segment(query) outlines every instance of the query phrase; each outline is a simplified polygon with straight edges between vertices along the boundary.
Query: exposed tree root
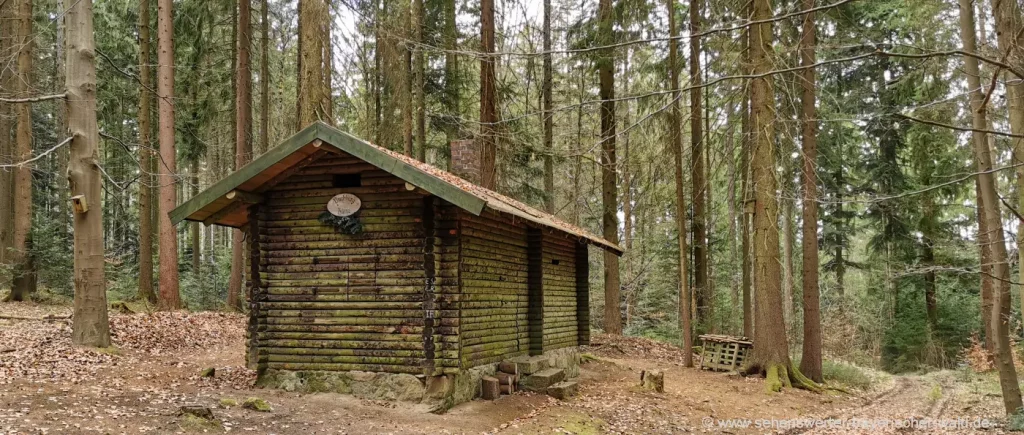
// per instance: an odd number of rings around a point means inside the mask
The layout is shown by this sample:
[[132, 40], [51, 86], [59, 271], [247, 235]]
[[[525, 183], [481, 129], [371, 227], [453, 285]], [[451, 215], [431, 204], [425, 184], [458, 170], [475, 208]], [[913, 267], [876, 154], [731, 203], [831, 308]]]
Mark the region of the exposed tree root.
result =
[[784, 388], [797, 388], [819, 393], [823, 393], [826, 388], [803, 375], [798, 368], [791, 364], [773, 363], [765, 367], [758, 365], [751, 366], [744, 369], [741, 372], [746, 375], [763, 375], [765, 378], [765, 383], [766, 389], [770, 392], [780, 392]]

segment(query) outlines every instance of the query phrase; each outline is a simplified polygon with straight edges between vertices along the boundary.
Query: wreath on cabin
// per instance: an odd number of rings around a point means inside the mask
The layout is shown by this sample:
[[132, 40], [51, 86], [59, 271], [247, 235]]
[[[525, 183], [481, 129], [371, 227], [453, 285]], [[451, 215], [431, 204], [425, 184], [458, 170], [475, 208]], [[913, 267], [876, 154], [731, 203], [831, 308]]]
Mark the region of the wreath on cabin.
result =
[[327, 211], [319, 214], [318, 221], [326, 225], [332, 226], [338, 233], [342, 234], [355, 235], [361, 233], [363, 229], [362, 224], [357, 215], [354, 214], [349, 216], [337, 216]]

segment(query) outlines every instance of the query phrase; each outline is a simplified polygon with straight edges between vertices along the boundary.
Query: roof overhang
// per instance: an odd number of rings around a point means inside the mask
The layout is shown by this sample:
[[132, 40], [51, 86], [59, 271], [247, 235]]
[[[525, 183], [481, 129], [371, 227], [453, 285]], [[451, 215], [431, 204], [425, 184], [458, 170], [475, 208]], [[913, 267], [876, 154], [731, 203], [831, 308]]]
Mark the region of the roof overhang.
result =
[[[238, 228], [244, 226], [248, 220], [247, 210], [250, 205], [262, 202], [262, 193], [325, 153], [342, 151], [377, 167], [474, 215], [480, 215], [486, 207], [524, 219], [538, 225], [561, 230], [620, 255], [624, 252], [618, 245], [585, 231], [563, 223], [553, 216], [525, 207], [515, 207], [499, 195], [481, 188], [475, 193], [416, 166], [423, 164], [393, 154], [342, 131], [318, 121], [300, 131], [246, 165], [227, 176], [174, 209], [168, 214], [173, 225], [185, 220]], [[434, 173], [440, 170], [426, 168]]]

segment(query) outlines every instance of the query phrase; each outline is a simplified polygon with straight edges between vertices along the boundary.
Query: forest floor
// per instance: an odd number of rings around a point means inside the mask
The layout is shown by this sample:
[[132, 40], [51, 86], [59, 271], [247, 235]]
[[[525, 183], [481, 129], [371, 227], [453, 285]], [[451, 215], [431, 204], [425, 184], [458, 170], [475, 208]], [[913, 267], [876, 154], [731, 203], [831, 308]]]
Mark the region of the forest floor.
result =
[[[475, 400], [437, 416], [419, 405], [364, 400], [337, 394], [303, 394], [252, 388], [254, 374], [243, 367], [244, 316], [219, 313], [111, 314], [114, 349], [99, 351], [71, 346], [69, 308], [21, 303], [0, 303], [0, 433], [201, 433], [232, 432], [288, 434], [447, 434], [464, 433], [543, 434], [650, 433], [900, 433], [909, 431], [928, 432], [967, 433], [964, 426], [986, 416], [995, 426], [984, 433], [1002, 433], [1001, 401], [994, 375], [946, 371], [917, 376], [884, 377], [869, 390], [818, 394], [797, 390], [766, 394], [762, 380], [684, 368], [677, 348], [651, 340], [597, 335], [586, 352], [593, 356], [582, 368], [580, 395], [564, 403], [539, 394], [519, 393], [493, 401]], [[212, 408], [220, 424], [208, 425], [178, 416], [179, 407], [193, 403]], [[637, 388], [640, 370], [664, 370], [666, 392], [659, 394]], [[251, 396], [265, 399], [274, 409], [270, 412], [257, 412], [238, 405]], [[939, 427], [925, 418], [961, 420], [961, 427]], [[202, 370], [212, 367], [217, 370], [213, 378], [201, 377]], [[805, 428], [816, 419], [832, 427]], [[860, 424], [857, 430], [835, 424]]]

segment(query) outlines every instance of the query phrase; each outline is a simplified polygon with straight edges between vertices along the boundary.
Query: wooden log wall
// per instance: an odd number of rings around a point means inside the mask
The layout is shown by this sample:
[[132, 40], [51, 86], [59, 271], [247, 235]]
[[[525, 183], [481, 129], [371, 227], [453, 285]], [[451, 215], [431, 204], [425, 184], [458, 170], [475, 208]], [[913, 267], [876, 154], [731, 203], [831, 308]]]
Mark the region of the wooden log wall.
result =
[[461, 236], [460, 255], [461, 259], [459, 272], [462, 291], [461, 300], [461, 354], [462, 366], [466, 368], [492, 363], [527, 353], [529, 348], [528, 325], [528, 278], [526, 225], [521, 222], [513, 222], [511, 218], [486, 210], [480, 217], [462, 212], [458, 223]]
[[545, 351], [578, 345], [577, 291], [576, 258], [577, 240], [560, 231], [544, 230], [542, 239], [543, 301], [543, 345]]
[[[266, 192], [258, 214], [258, 269], [256, 279], [265, 295], [257, 314], [260, 363], [272, 369], [303, 370], [358, 370], [413, 374], [455, 372], [459, 370], [457, 288], [451, 278], [450, 237], [438, 237], [439, 232], [453, 225], [451, 212], [419, 192], [407, 190], [404, 181], [350, 156], [330, 154], [308, 163]], [[362, 200], [359, 216], [364, 228], [360, 235], [344, 235], [317, 220], [331, 198], [340, 193], [353, 193]], [[332, 187], [337, 174], [361, 174], [361, 187]], [[430, 213], [425, 226], [424, 212]]]
[[575, 254], [576, 282], [577, 298], [576, 297], [577, 309], [578, 345], [582, 346], [590, 344], [590, 320], [589, 265], [588, 245], [583, 243], [577, 243]]

